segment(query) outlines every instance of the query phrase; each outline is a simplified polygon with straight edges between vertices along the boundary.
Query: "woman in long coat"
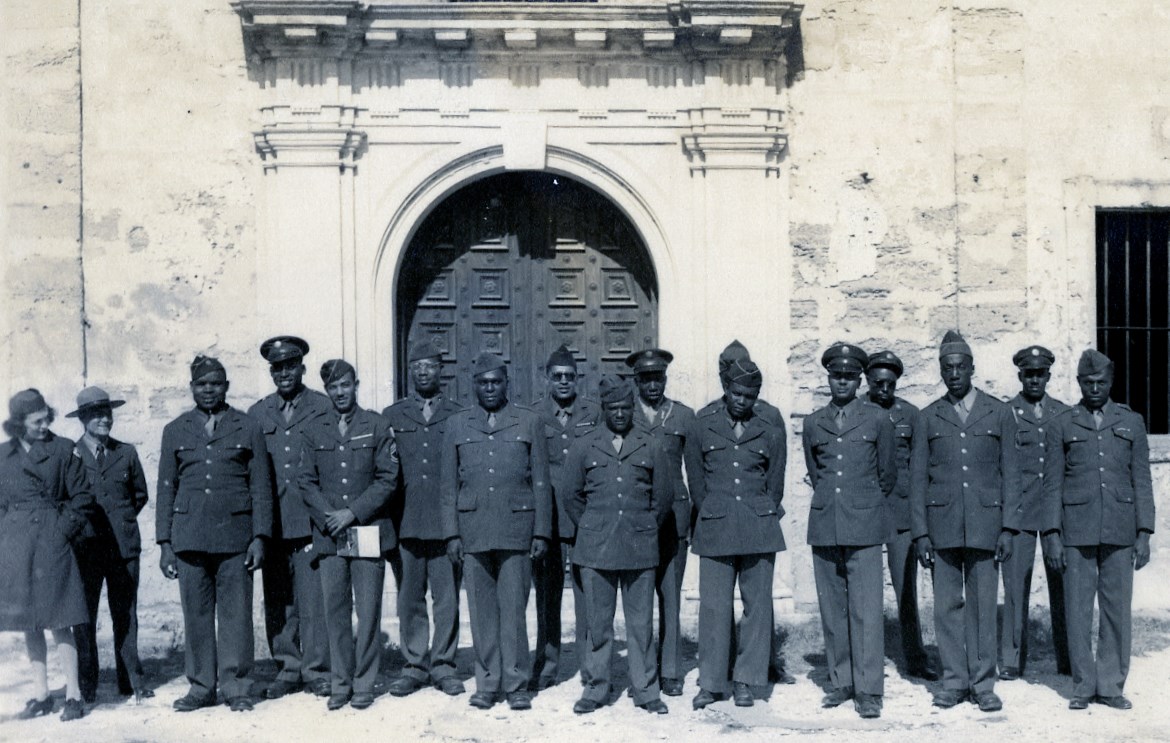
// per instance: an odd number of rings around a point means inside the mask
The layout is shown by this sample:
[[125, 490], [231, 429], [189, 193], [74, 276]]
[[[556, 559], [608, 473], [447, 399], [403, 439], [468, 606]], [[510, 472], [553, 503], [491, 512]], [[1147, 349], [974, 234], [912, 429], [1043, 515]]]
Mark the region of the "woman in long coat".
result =
[[35, 696], [18, 716], [22, 719], [48, 714], [54, 709], [47, 685], [47, 648], [44, 631], [50, 630], [56, 643], [66, 683], [66, 698], [61, 720], [80, 719], [84, 713], [78, 681], [78, 660], [71, 627], [88, 621], [82, 581], [71, 544], [86, 525], [85, 513], [93, 501], [82, 464], [71, 443], [48, 430], [55, 414], [38, 391], [32, 388], [16, 394], [9, 402], [9, 418], [2, 427], [11, 440], [0, 447], [0, 631], [24, 631], [27, 651], [33, 671]]

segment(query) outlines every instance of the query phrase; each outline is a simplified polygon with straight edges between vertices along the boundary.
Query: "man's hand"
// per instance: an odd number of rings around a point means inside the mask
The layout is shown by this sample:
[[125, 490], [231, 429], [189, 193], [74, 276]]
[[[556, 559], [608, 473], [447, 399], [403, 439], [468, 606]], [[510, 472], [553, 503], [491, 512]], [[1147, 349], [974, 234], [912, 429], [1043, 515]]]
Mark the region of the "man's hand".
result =
[[253, 572], [260, 568], [263, 564], [265, 551], [263, 539], [260, 537], [254, 537], [249, 544], [247, 550], [245, 557], [245, 567], [249, 572]]
[[178, 575], [177, 564], [177, 559], [170, 543], [166, 542], [161, 544], [160, 567], [161, 572], [167, 579], [172, 580], [177, 579]]
[[925, 568], [932, 568], [934, 563], [934, 553], [931, 541], [928, 536], [923, 536], [915, 539], [914, 544], [915, 553], [921, 565]]
[[534, 560], [538, 560], [544, 557], [548, 551], [548, 544], [545, 539], [538, 537], [533, 537], [530, 550], [530, 557]]
[[1055, 531], [1042, 537], [1042, 548], [1045, 564], [1049, 569], [1061, 572], [1065, 571], [1066, 563], [1063, 544], [1059, 532]]
[[356, 517], [350, 509], [347, 508], [326, 513], [326, 527], [329, 536], [336, 538], [356, 521]]
[[997, 542], [995, 552], [995, 558], [996, 562], [1001, 563], [1005, 562], [1011, 557], [1013, 544], [1013, 536], [1011, 532], [1005, 530], [1000, 533]]
[[463, 563], [464, 554], [462, 542], [460, 538], [457, 537], [449, 540], [446, 547], [447, 555], [451, 562], [457, 565]]
[[1134, 566], [1135, 570], [1139, 570], [1147, 564], [1150, 559], [1149, 532], [1142, 531], [1138, 533], [1136, 542], [1134, 548]]

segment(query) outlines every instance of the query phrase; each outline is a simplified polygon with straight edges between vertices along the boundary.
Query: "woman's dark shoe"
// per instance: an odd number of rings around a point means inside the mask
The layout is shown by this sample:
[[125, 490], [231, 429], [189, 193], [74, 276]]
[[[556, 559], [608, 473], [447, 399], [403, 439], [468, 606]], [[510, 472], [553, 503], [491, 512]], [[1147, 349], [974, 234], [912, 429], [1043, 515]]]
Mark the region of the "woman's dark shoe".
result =
[[27, 701], [25, 708], [17, 714], [17, 719], [31, 719], [35, 717], [50, 714], [53, 710], [54, 704], [51, 696], [48, 696], [41, 700], [32, 699]]
[[70, 721], [80, 719], [84, 716], [85, 712], [83, 702], [79, 699], [65, 699], [64, 705], [60, 720], [65, 721]]

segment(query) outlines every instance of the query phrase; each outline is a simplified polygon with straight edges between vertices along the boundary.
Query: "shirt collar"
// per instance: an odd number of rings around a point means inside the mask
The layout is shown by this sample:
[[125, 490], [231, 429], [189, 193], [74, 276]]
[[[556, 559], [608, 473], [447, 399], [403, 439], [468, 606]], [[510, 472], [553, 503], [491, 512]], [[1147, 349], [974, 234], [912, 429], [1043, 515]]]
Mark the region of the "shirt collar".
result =
[[973, 385], [965, 397], [956, 400], [948, 391], [946, 396], [949, 403], [953, 406], [960, 405], [969, 413], [972, 409], [976, 399], [976, 389]]
[[97, 446], [104, 446], [108, 451], [108, 444], [104, 444], [87, 432], [82, 437], [82, 441], [93, 456], [97, 457]]

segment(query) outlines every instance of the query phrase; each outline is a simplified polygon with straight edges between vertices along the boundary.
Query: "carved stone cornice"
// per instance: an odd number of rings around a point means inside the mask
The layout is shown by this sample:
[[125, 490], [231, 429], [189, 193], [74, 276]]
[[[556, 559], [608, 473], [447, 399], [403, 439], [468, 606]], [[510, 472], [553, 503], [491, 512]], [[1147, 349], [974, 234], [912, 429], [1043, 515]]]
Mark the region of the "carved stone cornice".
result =
[[261, 156], [265, 171], [288, 167], [309, 168], [319, 167], [352, 168], [366, 141], [366, 133], [354, 130], [344, 129], [280, 128], [262, 130], [254, 135], [256, 148]]

